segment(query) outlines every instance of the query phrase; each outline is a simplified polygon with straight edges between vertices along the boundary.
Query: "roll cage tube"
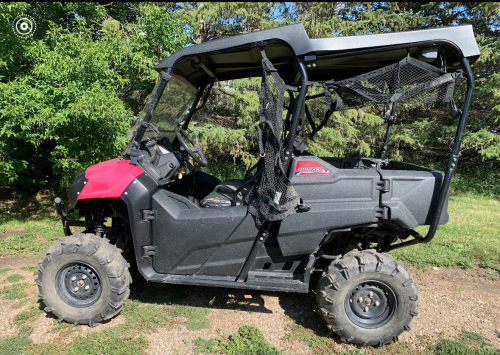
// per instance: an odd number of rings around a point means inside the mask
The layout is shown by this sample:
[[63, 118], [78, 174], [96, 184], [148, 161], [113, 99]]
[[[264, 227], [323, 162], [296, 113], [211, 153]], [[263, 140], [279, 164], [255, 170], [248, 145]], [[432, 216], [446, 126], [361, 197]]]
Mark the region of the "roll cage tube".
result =
[[474, 92], [475, 83], [471, 67], [467, 58], [463, 54], [461, 50], [453, 43], [446, 42], [446, 45], [450, 47], [457, 55], [467, 81], [467, 88], [464, 103], [461, 114], [450, 155], [448, 159], [447, 165], [439, 197], [430, 227], [425, 237], [415, 231], [410, 231], [410, 235], [416, 239], [390, 246], [389, 250], [392, 250], [411, 245], [422, 243], [429, 243], [434, 237], [438, 227], [442, 211], [448, 194], [452, 176], [458, 162], [458, 158], [462, 141], [466, 126]]
[[182, 129], [186, 130], [192, 117], [194, 113], [202, 109], [205, 105], [208, 99], [210, 93], [212, 89], [214, 82], [210, 82], [208, 90], [206, 92], [202, 102], [201, 106], [197, 107], [198, 104], [200, 100], [207, 85], [207, 84], [203, 85], [198, 92], [193, 103], [186, 116], [183, 124], [182, 125]]
[[297, 99], [296, 108], [292, 115], [292, 120], [289, 133], [287, 137], [285, 148], [285, 171], [289, 171], [288, 170], [291, 160], [292, 151], [297, 129], [300, 119], [303, 114], [306, 94], [307, 94], [308, 86], [307, 84], [308, 80], [307, 72], [303, 63], [299, 58], [297, 61], [298, 67], [301, 77], [301, 86], [298, 98]]
[[[389, 250], [397, 249], [406, 246], [422, 243], [429, 243], [434, 237], [436, 233], [449, 189], [453, 173], [456, 168], [458, 161], [460, 149], [466, 127], [475, 87], [475, 83], [471, 67], [468, 60], [463, 54], [459, 47], [453, 43], [448, 41], [435, 41], [431, 42], [423, 42], [385, 47], [383, 51], [415, 46], [432, 45], [443, 45], [448, 47], [455, 52], [460, 61], [461, 66], [467, 81], [467, 86], [466, 95], [450, 155], [448, 159], [447, 165], [435, 211], [428, 231], [425, 237], [418, 233], [412, 230], [408, 233], [416, 239], [410, 241], [404, 242], [391, 246]], [[300, 59], [299, 61], [299, 70], [301, 74], [301, 87], [296, 108], [291, 125], [285, 148], [285, 154], [286, 170], [288, 170], [291, 160], [291, 153], [298, 125], [303, 112], [303, 108], [308, 87], [307, 84], [307, 73], [303, 63]], [[317, 60], [337, 57], [341, 57], [356, 54], [366, 54], [381, 51], [377, 49], [364, 49], [366, 50], [353, 51], [342, 53], [318, 56]]]

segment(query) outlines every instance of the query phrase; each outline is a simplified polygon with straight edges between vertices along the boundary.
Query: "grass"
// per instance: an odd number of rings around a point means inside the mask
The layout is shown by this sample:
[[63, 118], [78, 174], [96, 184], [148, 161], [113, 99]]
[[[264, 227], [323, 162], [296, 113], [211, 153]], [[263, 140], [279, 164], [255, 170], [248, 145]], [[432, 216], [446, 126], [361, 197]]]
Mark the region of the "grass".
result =
[[148, 344], [142, 336], [123, 336], [124, 333], [117, 327], [113, 327], [100, 332], [93, 333], [85, 337], [77, 336], [71, 345], [67, 353], [69, 355], [90, 355], [99, 354], [106, 355], [123, 354], [138, 355], [143, 354], [143, 350]]
[[[52, 220], [44, 220], [46, 221], [27, 222], [29, 231], [15, 236], [10, 237], [0, 241], [0, 256], [19, 254], [26, 256], [30, 255], [41, 257], [49, 246], [50, 246], [60, 239], [62, 234], [62, 227], [57, 228]], [[8, 229], [10, 225], [3, 225], [2, 227]]]
[[38, 274], [38, 265], [36, 264], [31, 264], [27, 266], [20, 269], [28, 271], [33, 273], [34, 277], [35, 276]]
[[48, 333], [52, 333], [59, 334], [60, 337], [66, 337], [72, 334], [78, 330], [78, 327], [76, 327], [72, 324], [71, 324], [64, 322], [59, 322], [58, 320], [54, 319], [53, 320], [54, 324]]
[[[500, 244], [498, 240], [497, 232], [500, 228], [500, 200], [491, 197], [453, 192], [450, 196], [448, 211], [451, 219], [448, 224], [439, 227], [436, 236], [430, 244], [422, 244], [397, 250], [391, 253], [400, 260], [415, 266], [423, 268], [431, 266], [446, 267], [462, 267], [466, 268], [478, 265], [489, 268], [500, 264]], [[417, 230], [425, 236], [426, 228], [418, 228]]]
[[21, 312], [22, 313], [17, 314], [13, 321], [13, 324], [20, 326], [24, 325], [27, 322], [32, 321], [37, 318], [40, 314], [44, 313], [44, 311], [38, 307], [38, 304], [29, 309], [29, 310]]
[[[75, 326], [65, 323], [55, 323], [50, 332], [57, 334], [56, 339], [65, 339], [66, 344], [57, 341], [47, 344], [33, 344], [28, 336], [33, 332], [33, 324], [42, 311], [37, 307], [33, 307], [17, 315], [12, 323], [18, 328], [18, 335], [0, 338], [0, 355], [7, 354], [59, 355], [76, 354], [142, 354], [148, 346], [143, 335], [153, 333], [160, 328], [169, 328], [180, 324], [193, 331], [210, 328], [209, 312], [211, 308], [240, 310], [248, 308], [248, 301], [238, 296], [231, 297], [222, 293], [207, 296], [203, 307], [189, 300], [191, 292], [190, 287], [151, 284], [144, 281], [138, 273], [134, 277], [134, 283], [131, 296], [120, 315], [127, 319], [124, 324], [82, 336]], [[493, 197], [453, 192], [450, 197], [449, 207], [450, 223], [440, 227], [433, 243], [397, 250], [393, 254], [399, 259], [411, 265], [424, 268], [432, 266], [447, 267], [469, 267], [478, 265], [484, 269], [484, 276], [493, 280], [500, 280], [500, 245], [496, 234], [500, 227], [500, 199]], [[53, 211], [52, 196], [42, 195], [30, 198], [20, 198], [13, 200], [0, 200], [0, 209], [10, 213], [0, 213], [0, 233], [8, 233], [7, 237], [0, 241], [0, 256], [11, 255], [42, 256], [46, 249], [63, 235], [60, 220]], [[471, 332], [463, 332], [459, 340], [423, 338], [420, 345], [426, 350], [414, 348], [404, 343], [391, 343], [380, 349], [355, 349], [351, 346], [345, 346], [342, 355], [381, 354], [416, 354], [425, 353], [431, 355], [500, 355], [499, 350], [493, 350], [488, 342], [482, 335]], [[195, 352], [202, 354], [280, 355], [266, 340], [258, 328], [246, 326], [239, 329], [238, 333], [227, 336], [223, 334], [213, 339], [197, 339], [194, 343]], [[302, 341], [315, 354], [330, 354], [333, 346], [339, 343], [338, 337], [329, 333], [320, 320], [311, 318], [311, 322], [292, 325], [285, 338]], [[32, 285], [23, 281], [23, 276], [12, 272], [11, 267], [1, 267], [0, 272], [10, 284], [5, 284], [0, 290], [0, 298], [11, 300], [20, 299], [26, 296], [25, 290]], [[22, 269], [37, 274], [37, 264], [30, 264]]]
[[0, 256], [11, 255], [35, 256], [39, 257], [43, 256], [46, 249], [63, 236], [62, 222], [55, 212], [53, 200], [58, 193], [51, 191], [44, 191], [34, 196], [20, 196], [14, 195], [14, 198], [8, 198], [7, 194], [0, 194], [0, 233], [7, 233], [11, 236], [0, 240]]
[[293, 324], [288, 330], [288, 334], [286, 335], [285, 340], [289, 340], [296, 339], [304, 343], [310, 348], [317, 349], [315, 350], [328, 349], [333, 341], [338, 337], [331, 332], [321, 323], [321, 327], [311, 329], [310, 327], [305, 327], [297, 324]]
[[19, 274], [12, 274], [7, 277], [7, 281], [14, 283], [18, 282], [19, 281], [24, 279], [24, 276], [23, 276]]
[[[500, 229], [500, 202], [498, 198], [484, 195], [455, 192], [451, 192], [448, 210], [451, 219], [447, 225], [440, 226], [432, 243], [419, 245], [394, 251], [393, 254], [402, 261], [415, 266], [423, 268], [431, 266], [448, 267], [471, 267], [479, 264], [487, 269], [495, 269], [500, 272], [500, 245], [497, 241], [496, 231]], [[14, 234], [0, 241], [0, 256], [16, 254], [41, 257], [47, 248], [52, 245], [63, 235], [61, 223], [53, 208], [52, 198], [56, 193], [47, 192], [31, 197], [0, 200], [0, 209], [9, 212], [0, 214], [0, 232]], [[7, 272], [11, 268], [1, 268], [0, 274]], [[426, 227], [418, 229], [420, 233], [426, 234]], [[36, 265], [31, 268], [36, 272]], [[495, 277], [494, 272], [490, 277]]]
[[204, 339], [200, 338], [194, 341], [195, 348], [194, 351], [199, 354], [217, 354], [240, 355], [278, 355], [282, 353], [269, 345], [269, 342], [264, 337], [260, 330], [258, 328], [251, 326], [244, 326], [239, 329], [238, 334], [233, 334], [227, 337], [220, 336], [214, 339]]
[[4, 267], [0, 268], [0, 275], [2, 275], [12, 270], [10, 267]]
[[127, 324], [137, 332], [151, 332], [160, 327], [165, 327], [172, 324], [179, 318], [187, 318], [185, 325], [188, 330], [200, 330], [210, 327], [210, 320], [205, 317], [208, 315], [209, 309], [202, 307], [197, 307], [182, 305], [174, 305], [170, 306], [166, 305], [146, 304], [136, 300], [127, 300], [124, 309], [121, 314], [127, 318]]
[[464, 331], [461, 335], [461, 339], [458, 341], [447, 339], [440, 342], [433, 350], [433, 354], [438, 355], [500, 355], [500, 350], [490, 348], [491, 344], [480, 334], [468, 331]]
[[[467, 331], [463, 331], [460, 336], [460, 340], [444, 339], [437, 339], [427, 336], [419, 337], [420, 341], [417, 349], [408, 344], [400, 342], [387, 344], [381, 349], [370, 347], [363, 349], [353, 349], [340, 352], [340, 354], [373, 355], [413, 354], [442, 355], [500, 355], [500, 350], [491, 348], [491, 344], [483, 335], [473, 332]], [[337, 335], [323, 334], [313, 327], [306, 328], [297, 324], [293, 324], [288, 331], [284, 341], [294, 339], [299, 340], [309, 347], [314, 355], [332, 354], [332, 348], [340, 342]], [[206, 349], [206, 354], [214, 346], [209, 343], [205, 343], [200, 341], [198, 345], [200, 349]], [[342, 345], [347, 348], [353, 346], [347, 345]]]
[[23, 349], [24, 349], [32, 344], [32, 340], [25, 335], [20, 336], [14, 336], [4, 337], [0, 338], [0, 355], [6, 355], [21, 354]]
[[24, 290], [32, 286], [28, 283], [16, 283], [16, 284], [5, 286], [1, 289], [0, 290], [0, 297], [4, 299], [10, 300], [19, 299], [26, 297], [26, 292], [25, 294]]

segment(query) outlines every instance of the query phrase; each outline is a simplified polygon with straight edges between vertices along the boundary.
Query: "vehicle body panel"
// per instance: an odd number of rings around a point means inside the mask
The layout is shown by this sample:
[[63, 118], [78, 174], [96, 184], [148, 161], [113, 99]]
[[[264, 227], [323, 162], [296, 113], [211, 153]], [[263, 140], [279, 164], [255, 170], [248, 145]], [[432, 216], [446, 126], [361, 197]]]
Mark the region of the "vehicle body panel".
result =
[[[218, 248], [226, 242], [228, 238], [235, 230], [247, 214], [247, 206], [222, 207], [214, 208], [201, 208], [183, 197], [166, 190], [159, 190], [153, 197], [153, 209], [156, 213], [156, 217], [153, 223], [153, 242], [157, 247], [157, 253], [158, 257], [154, 258], [154, 268], [158, 273], [187, 274], [194, 274], [215, 252]], [[228, 259], [233, 257], [230, 255], [225, 255]]]
[[143, 173], [142, 169], [135, 165], [131, 164], [129, 160], [124, 160], [117, 158], [88, 167], [85, 172], [86, 184], [78, 195], [78, 200], [96, 198], [118, 198], [135, 177]]

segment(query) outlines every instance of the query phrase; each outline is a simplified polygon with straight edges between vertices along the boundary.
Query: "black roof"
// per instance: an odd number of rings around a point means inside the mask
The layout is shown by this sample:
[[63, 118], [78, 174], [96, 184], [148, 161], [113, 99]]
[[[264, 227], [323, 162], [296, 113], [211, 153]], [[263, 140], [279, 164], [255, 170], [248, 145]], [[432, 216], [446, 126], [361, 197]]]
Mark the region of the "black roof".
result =
[[[207, 72], [206, 68], [216, 76], [219, 81], [261, 75], [259, 45], [266, 42], [266, 53], [287, 83], [295, 83], [297, 79], [294, 56], [302, 56], [317, 55], [317, 66], [308, 68], [308, 74], [311, 80], [328, 80], [325, 75], [338, 80], [378, 68], [402, 59], [410, 51], [411, 56], [418, 58], [422, 47], [437, 45], [441, 48], [454, 45], [472, 62], [476, 60], [480, 54], [471, 25], [457, 26], [393, 33], [353, 36], [344, 36], [314, 39], [309, 38], [302, 24], [294, 24], [211, 41], [186, 47], [168, 57], [154, 68], [159, 71], [175, 66], [174, 74], [180, 75], [195, 85], [199, 85], [211, 79]], [[449, 67], [458, 66], [458, 56], [451, 49], [445, 53]], [[371, 49], [380, 49], [380, 53], [359, 53]], [[200, 70], [200, 62], [204, 68]], [[395, 46], [402, 47], [397, 50]], [[438, 60], [433, 64], [438, 65]], [[331, 71], [327, 75], [325, 71]]]

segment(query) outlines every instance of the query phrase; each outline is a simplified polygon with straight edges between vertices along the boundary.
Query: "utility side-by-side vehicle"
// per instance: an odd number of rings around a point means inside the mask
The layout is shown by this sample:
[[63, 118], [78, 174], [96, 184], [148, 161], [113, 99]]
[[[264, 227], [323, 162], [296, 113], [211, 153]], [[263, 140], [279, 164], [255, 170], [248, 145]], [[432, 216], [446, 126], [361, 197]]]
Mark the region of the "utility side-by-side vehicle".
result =
[[[68, 211], [58, 197], [55, 206], [61, 216], [65, 234], [39, 264], [38, 278], [39, 298], [60, 321], [93, 326], [118, 314], [128, 297], [131, 281], [128, 264], [135, 264], [144, 278], [153, 282], [309, 293], [311, 275], [318, 272], [317, 297], [319, 312], [328, 327], [345, 341], [364, 346], [379, 346], [397, 339], [418, 313], [418, 289], [407, 268], [387, 253], [394, 249], [431, 241], [439, 225], [448, 222], [447, 204], [450, 180], [456, 167], [475, 84], [470, 65], [480, 56], [471, 25], [386, 34], [309, 39], [301, 23], [217, 40], [181, 49], [156, 66], [160, 78], [135, 126], [129, 132], [131, 140], [122, 156], [90, 167], [78, 173], [68, 194], [72, 208]], [[208, 100], [212, 86], [221, 82], [254, 77], [261, 78], [259, 109], [255, 111], [260, 157], [256, 166], [247, 172], [245, 179], [221, 181], [199, 169], [208, 163], [198, 143], [189, 135], [189, 124]], [[448, 106], [458, 126], [445, 172], [385, 158], [390, 134], [399, 109], [405, 106], [423, 108]], [[312, 136], [325, 126], [334, 111], [358, 108], [377, 103], [382, 107], [388, 127], [380, 158], [318, 157], [309, 153], [300, 137], [309, 121]], [[464, 94], [460, 96], [461, 110], [453, 100], [456, 80], [463, 80]], [[324, 106], [324, 116], [314, 117], [311, 100], [320, 100]], [[430, 226], [425, 237], [414, 230], [416, 226]], [[85, 233], [71, 234], [73, 226], [85, 227]], [[69, 214], [79, 212], [80, 220], [68, 220]]]

